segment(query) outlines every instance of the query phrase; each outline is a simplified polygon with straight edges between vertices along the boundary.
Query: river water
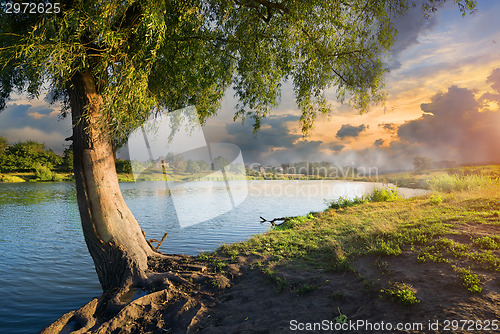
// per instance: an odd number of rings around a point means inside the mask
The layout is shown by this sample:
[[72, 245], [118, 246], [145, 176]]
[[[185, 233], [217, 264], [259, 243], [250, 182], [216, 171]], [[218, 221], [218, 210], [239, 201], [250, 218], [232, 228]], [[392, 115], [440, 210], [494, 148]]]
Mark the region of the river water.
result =
[[[82, 305], [101, 292], [96, 274], [82, 235], [73, 183], [22, 183], [14, 184], [0, 183], [0, 288], [2, 292], [2, 302], [0, 306], [0, 333], [36, 333], [63, 314]], [[334, 181], [231, 181], [230, 184], [222, 182], [193, 182], [174, 184], [169, 190], [164, 182], [122, 183], [121, 187], [125, 200], [149, 238], [160, 239], [166, 231], [169, 235], [160, 249], [165, 253], [181, 253], [195, 255], [202, 251], [210, 251], [222, 244], [245, 240], [254, 235], [268, 230], [268, 224], [260, 224], [260, 216], [269, 219], [286, 216], [304, 215], [312, 211], [323, 211], [326, 207], [325, 200], [332, 200], [341, 196], [350, 198], [372, 192], [383, 185], [374, 183]], [[420, 190], [400, 189], [404, 197], [425, 194]]]

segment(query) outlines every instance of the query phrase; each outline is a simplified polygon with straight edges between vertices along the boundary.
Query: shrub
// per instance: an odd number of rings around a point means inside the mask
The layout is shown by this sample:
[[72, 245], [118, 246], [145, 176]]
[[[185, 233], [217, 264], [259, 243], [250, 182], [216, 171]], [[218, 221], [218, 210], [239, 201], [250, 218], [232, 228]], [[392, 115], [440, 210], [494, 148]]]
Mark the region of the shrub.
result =
[[460, 268], [453, 266], [453, 270], [457, 273], [462, 283], [462, 285], [466, 287], [470, 292], [475, 293], [479, 293], [482, 291], [480, 279], [477, 274], [474, 274], [470, 269]]
[[352, 199], [346, 198], [348, 197], [344, 197], [340, 196], [337, 200], [329, 201], [326, 203], [328, 204], [328, 208], [335, 209], [340, 209], [366, 203], [368, 202], [368, 198], [364, 197], [356, 197]]
[[388, 297], [394, 301], [399, 303], [403, 305], [413, 305], [421, 302], [418, 300], [412, 287], [404, 283], [395, 283], [391, 283], [390, 287], [386, 289], [381, 289], [380, 292]]
[[51, 181], [55, 180], [55, 176], [54, 174], [48, 167], [44, 166], [37, 166], [35, 169], [35, 179], [38, 181]]
[[433, 204], [437, 205], [442, 203], [443, 202], [443, 198], [439, 195], [432, 195], [430, 199], [430, 203]]
[[372, 202], [379, 202], [394, 201], [400, 199], [401, 197], [397, 190], [392, 188], [383, 188], [381, 189], [377, 189], [369, 196], [369, 200]]

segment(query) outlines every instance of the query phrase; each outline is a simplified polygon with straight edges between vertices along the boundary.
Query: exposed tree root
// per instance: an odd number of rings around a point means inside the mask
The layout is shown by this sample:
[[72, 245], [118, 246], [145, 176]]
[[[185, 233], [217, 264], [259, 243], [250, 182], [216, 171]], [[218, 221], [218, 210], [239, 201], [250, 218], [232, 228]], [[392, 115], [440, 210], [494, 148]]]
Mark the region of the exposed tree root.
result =
[[208, 307], [215, 304], [214, 293], [217, 285], [213, 284], [214, 280], [222, 281], [227, 280], [212, 272], [207, 264], [195, 261], [192, 257], [181, 255], [161, 255], [150, 259], [149, 264], [150, 270], [145, 278], [132, 279], [128, 281], [120, 288], [113, 291], [104, 293], [98, 298], [94, 299], [79, 309], [65, 314], [41, 332], [41, 334], [122, 333], [190, 333], [196, 329], [201, 315], [205, 313]]

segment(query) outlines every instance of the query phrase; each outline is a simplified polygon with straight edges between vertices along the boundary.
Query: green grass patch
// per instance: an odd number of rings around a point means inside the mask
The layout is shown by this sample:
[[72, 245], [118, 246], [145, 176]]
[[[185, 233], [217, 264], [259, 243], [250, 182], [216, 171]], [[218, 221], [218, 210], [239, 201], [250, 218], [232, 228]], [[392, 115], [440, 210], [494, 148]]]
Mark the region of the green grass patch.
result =
[[394, 282], [390, 284], [389, 288], [381, 289], [380, 291], [381, 295], [390, 298], [390, 299], [403, 305], [412, 305], [420, 303], [420, 300], [417, 299], [416, 294], [413, 288], [405, 283]]
[[491, 235], [493, 236], [486, 236], [475, 239], [473, 241], [474, 244], [483, 249], [490, 250], [500, 249], [500, 236], [496, 235]]
[[467, 290], [473, 293], [478, 293], [482, 292], [481, 282], [480, 279], [477, 274], [473, 273], [471, 269], [459, 268], [453, 265], [453, 269], [457, 274], [463, 286], [464, 286], [468, 289]]
[[498, 181], [491, 178], [489, 176], [476, 174], [470, 175], [443, 174], [432, 177], [428, 181], [428, 188], [436, 191], [447, 192], [464, 191], [487, 187], [493, 183]]

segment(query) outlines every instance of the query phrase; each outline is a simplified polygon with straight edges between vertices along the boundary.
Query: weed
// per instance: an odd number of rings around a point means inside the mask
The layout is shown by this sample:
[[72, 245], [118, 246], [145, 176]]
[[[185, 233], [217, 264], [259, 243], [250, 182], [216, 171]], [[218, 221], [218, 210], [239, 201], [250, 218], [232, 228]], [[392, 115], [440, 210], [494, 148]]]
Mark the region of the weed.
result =
[[341, 255], [337, 257], [325, 268], [329, 271], [334, 272], [340, 272], [351, 271], [354, 269], [353, 268], [347, 257]]
[[329, 201], [327, 201], [328, 207], [330, 209], [341, 209], [357, 205], [364, 204], [369, 202], [368, 198], [364, 197], [356, 197], [352, 199], [346, 198], [348, 197], [344, 197], [340, 196], [337, 200]]
[[214, 271], [217, 272], [222, 273], [226, 272], [224, 270], [227, 266], [228, 264], [223, 260], [219, 259], [215, 259], [213, 262], [214, 266]]
[[369, 196], [369, 200], [372, 202], [382, 202], [393, 201], [401, 199], [401, 197], [397, 190], [393, 188], [383, 188], [381, 189], [377, 189]]
[[498, 236], [491, 236], [493, 237], [488, 236], [484, 236], [473, 240], [473, 243], [477, 245], [479, 247], [483, 249], [493, 250], [498, 249], [500, 249], [500, 237]]
[[453, 266], [453, 270], [457, 273], [462, 283], [462, 285], [466, 287], [470, 292], [475, 293], [479, 293], [483, 290], [482, 289], [480, 285], [480, 279], [477, 274], [474, 274], [471, 269], [459, 268], [455, 266]]
[[366, 279], [364, 279], [363, 282], [364, 290], [368, 292], [372, 292], [376, 290], [376, 283], [373, 281]]
[[394, 282], [396, 283], [390, 283], [390, 287], [386, 289], [381, 289], [380, 292], [384, 295], [390, 298], [390, 299], [403, 305], [413, 305], [421, 302], [418, 300], [412, 287], [404, 283]]
[[210, 285], [212, 285], [214, 288], [221, 289], [223, 288], [223, 282], [220, 280], [216, 278], [214, 278], [209, 281]]
[[340, 308], [338, 308], [339, 316], [338, 315], [335, 319], [335, 322], [341, 324], [347, 323], [348, 319], [349, 318], [345, 315], [341, 313]]
[[209, 253], [207, 252], [200, 252], [202, 253], [198, 254], [197, 258], [202, 261], [209, 261], [210, 257], [209, 258]]
[[430, 203], [436, 205], [438, 205], [442, 203], [443, 201], [443, 197], [442, 199], [441, 195], [432, 195], [430, 199]]
[[268, 267], [262, 269], [262, 271], [268, 278], [271, 282], [275, 284], [275, 292], [276, 294], [280, 294], [288, 285], [288, 284], [284, 278], [278, 276], [276, 271], [272, 270]]
[[297, 293], [302, 295], [310, 293], [313, 291], [317, 290], [319, 287], [318, 285], [313, 285], [305, 283], [303, 284], [302, 284], [297, 288], [295, 290]]

